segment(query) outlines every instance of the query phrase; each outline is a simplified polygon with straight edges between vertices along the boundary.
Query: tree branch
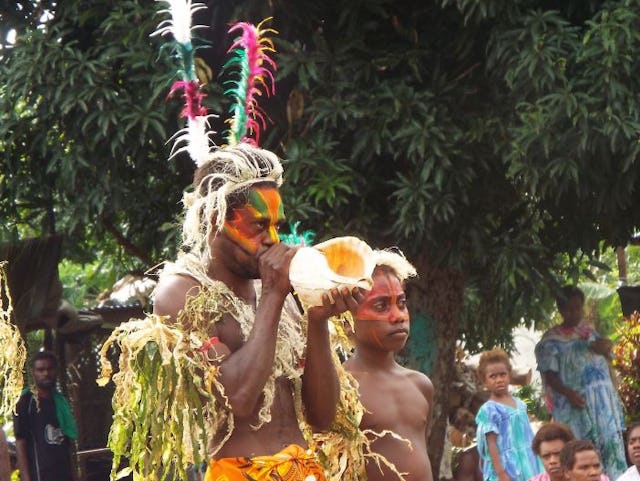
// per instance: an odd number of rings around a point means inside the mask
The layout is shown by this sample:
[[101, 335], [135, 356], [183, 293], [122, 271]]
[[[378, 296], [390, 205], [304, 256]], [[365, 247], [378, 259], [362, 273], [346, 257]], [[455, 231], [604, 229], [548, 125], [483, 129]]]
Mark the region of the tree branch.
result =
[[125, 237], [113, 223], [111, 219], [106, 217], [102, 217], [102, 222], [106, 230], [114, 237], [116, 241], [128, 254], [142, 260], [149, 268], [154, 264], [151, 258], [131, 241]]

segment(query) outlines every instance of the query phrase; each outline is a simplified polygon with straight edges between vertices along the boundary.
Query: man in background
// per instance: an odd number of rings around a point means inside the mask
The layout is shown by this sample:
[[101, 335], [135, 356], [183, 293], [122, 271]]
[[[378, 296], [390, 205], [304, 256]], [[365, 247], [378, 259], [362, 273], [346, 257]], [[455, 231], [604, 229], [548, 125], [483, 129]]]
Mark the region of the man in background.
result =
[[37, 353], [32, 360], [32, 373], [34, 386], [23, 393], [17, 404], [14, 426], [19, 471], [22, 481], [74, 481], [71, 456], [72, 440], [77, 439], [77, 427], [68, 402], [56, 388], [57, 360], [54, 353], [43, 351]]

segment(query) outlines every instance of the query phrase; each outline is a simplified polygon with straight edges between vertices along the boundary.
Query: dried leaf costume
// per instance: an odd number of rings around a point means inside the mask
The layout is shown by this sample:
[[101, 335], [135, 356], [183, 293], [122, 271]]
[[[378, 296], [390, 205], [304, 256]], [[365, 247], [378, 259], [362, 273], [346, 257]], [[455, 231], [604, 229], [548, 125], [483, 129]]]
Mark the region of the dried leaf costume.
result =
[[11, 321], [11, 317], [13, 308], [11, 296], [8, 286], [8, 281], [5, 269], [6, 261], [1, 261], [0, 266], [0, 344], [2, 348], [0, 355], [0, 391], [2, 395], [0, 399], [0, 418], [10, 418], [15, 409], [16, 403], [21, 394], [23, 382], [23, 373], [26, 360], [26, 349], [22, 338], [17, 328]]

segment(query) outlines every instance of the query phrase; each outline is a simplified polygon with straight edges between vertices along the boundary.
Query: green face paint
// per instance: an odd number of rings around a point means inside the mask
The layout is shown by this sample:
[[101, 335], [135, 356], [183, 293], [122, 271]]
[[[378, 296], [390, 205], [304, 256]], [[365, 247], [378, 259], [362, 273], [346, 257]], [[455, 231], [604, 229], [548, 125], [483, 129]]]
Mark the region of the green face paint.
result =
[[254, 254], [259, 250], [260, 246], [266, 243], [271, 244], [279, 243], [278, 230], [280, 225], [285, 219], [283, 207], [280, 195], [277, 189], [273, 187], [260, 187], [251, 190], [247, 204], [233, 211], [233, 217], [225, 222], [224, 231], [228, 237], [249, 253]]

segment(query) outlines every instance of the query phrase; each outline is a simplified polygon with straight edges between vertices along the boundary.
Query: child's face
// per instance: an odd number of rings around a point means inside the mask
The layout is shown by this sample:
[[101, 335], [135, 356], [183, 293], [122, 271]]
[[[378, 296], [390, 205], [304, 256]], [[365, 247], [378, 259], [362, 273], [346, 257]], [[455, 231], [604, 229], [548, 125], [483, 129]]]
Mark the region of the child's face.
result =
[[548, 441], [542, 441], [539, 446], [540, 457], [546, 472], [548, 473], [552, 480], [562, 478], [562, 468], [560, 462], [560, 458], [559, 454], [566, 443], [563, 439], [556, 439]]
[[490, 392], [495, 395], [500, 395], [507, 394], [510, 381], [510, 372], [507, 365], [503, 362], [494, 362], [488, 364], [485, 369], [484, 382], [485, 385]]
[[373, 287], [366, 295], [363, 301], [358, 307], [355, 317], [355, 337], [357, 343], [365, 343], [384, 350], [395, 351], [402, 349], [407, 340], [409, 333], [410, 320], [406, 302], [406, 296], [402, 284], [396, 275], [386, 270], [375, 270], [373, 277]]
[[640, 466], [640, 426], [638, 426], [629, 432], [627, 444], [629, 457], [630, 461], [637, 467]]

